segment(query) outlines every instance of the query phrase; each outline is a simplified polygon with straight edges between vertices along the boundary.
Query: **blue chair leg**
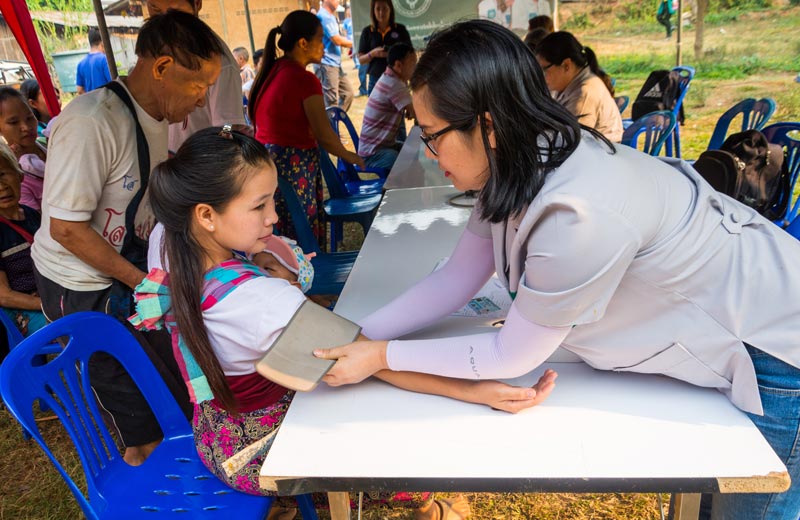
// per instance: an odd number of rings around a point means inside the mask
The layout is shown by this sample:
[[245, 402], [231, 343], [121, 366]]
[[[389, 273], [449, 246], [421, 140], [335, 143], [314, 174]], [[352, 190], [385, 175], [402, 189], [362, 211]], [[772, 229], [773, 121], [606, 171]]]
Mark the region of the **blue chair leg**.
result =
[[680, 125], [676, 120], [676, 123], [674, 132], [675, 148], [675, 158], [681, 158], [680, 139], [680, 133], [679, 129]]
[[318, 518], [314, 504], [310, 494], [306, 494], [302, 495], [299, 495], [295, 497], [299, 509], [302, 516], [303, 520], [318, 520]]

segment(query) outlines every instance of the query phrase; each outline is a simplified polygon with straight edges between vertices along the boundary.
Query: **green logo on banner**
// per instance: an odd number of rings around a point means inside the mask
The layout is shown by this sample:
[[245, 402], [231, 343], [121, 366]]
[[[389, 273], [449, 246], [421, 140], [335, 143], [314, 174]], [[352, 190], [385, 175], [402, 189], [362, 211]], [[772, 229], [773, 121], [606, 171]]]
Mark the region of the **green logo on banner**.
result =
[[416, 18], [427, 12], [431, 5], [432, 0], [395, 0], [394, 6], [398, 14], [410, 18]]

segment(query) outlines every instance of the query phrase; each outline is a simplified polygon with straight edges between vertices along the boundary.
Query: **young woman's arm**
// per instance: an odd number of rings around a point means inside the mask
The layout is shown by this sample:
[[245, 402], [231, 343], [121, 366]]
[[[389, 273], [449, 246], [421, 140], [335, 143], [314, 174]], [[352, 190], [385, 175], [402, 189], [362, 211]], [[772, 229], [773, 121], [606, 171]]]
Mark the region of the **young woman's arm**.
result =
[[333, 349], [315, 351], [315, 356], [327, 359], [337, 359], [337, 363], [322, 380], [332, 386], [357, 383], [381, 370], [417, 372], [464, 379], [504, 379], [524, 375], [537, 367], [549, 357], [567, 336], [572, 327], [548, 327], [539, 325], [524, 319], [513, 303], [504, 325], [499, 332], [425, 340], [387, 341], [361, 341]]
[[403, 389], [419, 393], [423, 393], [448, 397], [458, 400], [479, 404], [484, 404], [494, 409], [515, 413], [542, 403], [550, 394], [555, 386], [556, 372], [548, 368], [533, 387], [516, 387], [497, 381], [472, 381], [408, 372], [397, 372], [386, 370], [376, 373], [375, 377]]
[[311, 127], [312, 133], [324, 150], [352, 164], [358, 165], [362, 169], [365, 167], [364, 160], [356, 154], [345, 149], [336, 133], [332, 129], [325, 110], [324, 101], [322, 95], [315, 95], [307, 98], [303, 101], [303, 105], [304, 111]]
[[480, 289], [492, 275], [495, 269], [491, 238], [478, 236], [467, 228], [463, 233], [451, 256], [444, 266], [432, 273], [394, 300], [374, 313], [359, 321], [365, 336], [374, 339], [393, 339], [422, 328], [433, 323], [463, 307]]

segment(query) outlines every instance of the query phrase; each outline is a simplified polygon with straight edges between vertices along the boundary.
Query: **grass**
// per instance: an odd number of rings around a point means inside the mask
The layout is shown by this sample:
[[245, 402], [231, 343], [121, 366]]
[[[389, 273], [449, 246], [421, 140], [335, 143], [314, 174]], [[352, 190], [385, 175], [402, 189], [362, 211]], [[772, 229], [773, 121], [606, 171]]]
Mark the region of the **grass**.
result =
[[[726, 12], [709, 15], [706, 26], [706, 54], [702, 60], [695, 60], [692, 52], [694, 33], [691, 27], [684, 32], [684, 64], [694, 65], [698, 71], [685, 100], [686, 122], [681, 131], [683, 156], [694, 159], [705, 149], [718, 117], [729, 107], [745, 97], [771, 97], [777, 101], [778, 109], [771, 121], [800, 121], [800, 85], [793, 81], [800, 68], [800, 43], [794, 35], [800, 23], [800, 6], [742, 12]], [[562, 4], [562, 21], [574, 15], [582, 15], [569, 25], [578, 38], [597, 52], [601, 65], [617, 79], [617, 93], [634, 98], [649, 72], [658, 68], [669, 68], [675, 64], [675, 41], [665, 41], [663, 31], [653, 20], [650, 3], [606, 0], [601, 2]], [[12, 519], [61, 520], [81, 517], [80, 511], [63, 481], [40, 449], [32, 442], [23, 440], [19, 427], [5, 409], [0, 409], [0, 451], [4, 454], [0, 466], [0, 520]], [[544, 520], [631, 520], [659, 518], [658, 496], [654, 494], [489, 494], [469, 494], [476, 519], [506, 520], [524, 518]], [[70, 474], [81, 475], [80, 465], [69, 440], [56, 420], [39, 423], [46, 438], [54, 440], [56, 453]], [[345, 249], [354, 249], [360, 245], [364, 235], [355, 226], [346, 232]], [[351, 118], [360, 129], [366, 98], [357, 98], [350, 111]], [[410, 513], [402, 511], [371, 511], [364, 518], [411, 518]], [[354, 86], [357, 80], [349, 60], [344, 66]], [[665, 508], [669, 496], [663, 494]]]

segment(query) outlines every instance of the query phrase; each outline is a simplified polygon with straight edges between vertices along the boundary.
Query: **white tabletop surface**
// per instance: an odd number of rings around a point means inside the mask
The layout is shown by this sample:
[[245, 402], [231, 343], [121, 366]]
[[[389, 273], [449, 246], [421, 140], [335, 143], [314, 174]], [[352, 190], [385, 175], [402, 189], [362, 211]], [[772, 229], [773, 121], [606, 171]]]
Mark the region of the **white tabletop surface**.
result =
[[408, 135], [406, 140], [384, 185], [384, 190], [440, 186], [452, 186], [452, 182], [439, 170], [437, 162], [426, 157], [424, 151], [424, 146], [420, 138], [421, 129], [417, 126], [413, 126]]
[[[555, 390], [544, 404], [514, 415], [440, 397], [409, 393], [375, 380], [337, 389], [321, 385], [311, 393], [297, 394], [261, 470], [262, 487], [277, 487], [281, 493], [293, 494], [311, 491], [380, 490], [480, 491], [669, 491], [674, 492], [780, 490], [786, 485], [786, 469], [752, 423], [720, 393], [660, 376], [595, 371], [583, 363], [550, 363], [514, 382], [531, 385], [547, 366], [560, 373]], [[353, 319], [360, 318], [430, 272], [438, 259], [449, 254], [468, 218], [468, 210], [451, 206], [445, 201], [457, 191], [442, 187], [387, 192], [335, 311]], [[426, 337], [477, 332], [486, 324], [477, 319], [452, 317], [416, 335]]]

